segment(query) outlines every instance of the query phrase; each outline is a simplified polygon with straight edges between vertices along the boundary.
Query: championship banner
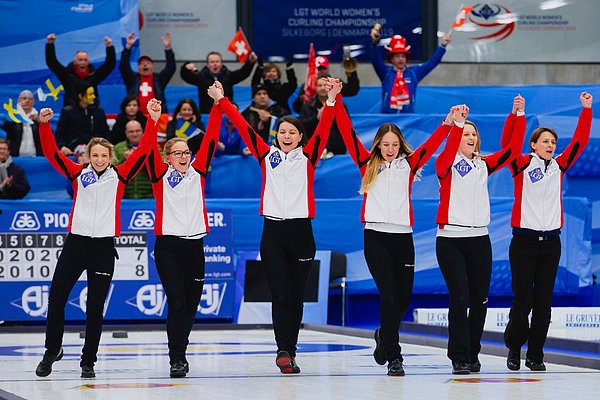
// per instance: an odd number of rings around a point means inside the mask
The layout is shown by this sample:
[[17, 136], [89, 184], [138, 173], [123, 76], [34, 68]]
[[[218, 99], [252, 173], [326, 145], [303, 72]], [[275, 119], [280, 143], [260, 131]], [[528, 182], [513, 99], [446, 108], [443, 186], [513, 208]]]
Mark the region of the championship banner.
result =
[[[22, 321], [43, 320], [47, 314], [49, 289], [56, 264], [66, 237], [71, 205], [66, 202], [30, 202], [26, 207], [5, 205], [0, 223], [0, 321]], [[115, 264], [115, 270], [105, 305], [105, 320], [165, 319], [167, 314], [167, 299], [156, 269], [153, 254], [155, 238], [153, 234], [154, 222], [154, 201], [135, 200], [123, 202], [121, 207], [122, 235], [114, 240], [119, 257]], [[215, 209], [208, 213], [210, 232], [204, 239], [206, 268], [204, 289], [196, 318], [224, 318], [229, 319], [233, 317], [234, 277], [233, 241], [231, 209]], [[72, 290], [65, 309], [66, 320], [85, 320], [87, 290], [85, 272]]]
[[236, 1], [206, 0], [181, 0], [168, 2], [163, 0], [139, 0], [140, 16], [140, 27], [141, 54], [147, 54], [155, 60], [165, 60], [164, 48], [161, 42], [161, 38], [168, 30], [172, 35], [172, 45], [177, 61], [184, 60], [205, 60], [207, 54], [212, 51], [219, 51], [225, 61], [235, 61], [235, 56], [226, 52], [231, 37], [223, 32], [235, 32], [237, 28]]
[[[464, 0], [438, 1], [438, 25], [440, 30], [448, 30], [454, 24], [452, 38], [443, 62], [507, 62], [596, 63], [600, 62], [600, 43], [596, 38], [600, 37], [600, 28], [590, 16], [600, 14], [600, 2], [593, 0], [580, 0], [575, 2], [532, 0], [506, 0], [495, 2], [464, 2]], [[456, 10], [470, 9], [468, 13], [463, 12], [458, 24]]]
[[265, 59], [272, 57], [288, 58], [290, 53], [305, 54], [311, 42], [314, 42], [317, 53], [334, 57], [333, 59], [341, 60], [343, 56], [343, 45], [361, 46], [352, 56], [364, 61], [370, 60], [370, 30], [377, 23], [382, 25], [381, 34], [384, 39], [398, 33], [404, 36], [412, 47], [412, 58], [416, 60], [422, 59], [422, 41], [421, 2], [410, 0], [375, 0], [368, 3], [358, 0], [346, 0], [342, 3], [324, 2], [317, 0], [308, 0], [301, 2], [290, 0], [278, 1], [276, 8], [270, 0], [254, 0], [252, 4], [253, 26], [252, 40], [254, 51]]

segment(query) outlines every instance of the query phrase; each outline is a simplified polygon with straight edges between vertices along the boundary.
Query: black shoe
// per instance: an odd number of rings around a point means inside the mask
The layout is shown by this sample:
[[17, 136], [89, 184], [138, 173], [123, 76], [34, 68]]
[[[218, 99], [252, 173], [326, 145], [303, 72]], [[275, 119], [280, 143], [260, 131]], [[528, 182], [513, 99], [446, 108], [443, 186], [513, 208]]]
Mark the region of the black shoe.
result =
[[297, 374], [301, 372], [300, 368], [299, 367], [296, 362], [295, 357], [292, 357], [291, 361], [292, 369], [292, 374]]
[[52, 371], [52, 365], [53, 363], [62, 359], [64, 353], [62, 347], [57, 355], [53, 355], [47, 353], [47, 351], [44, 355], [42, 361], [38, 365], [35, 372], [38, 377], [45, 377], [49, 375]]
[[387, 375], [390, 376], [405, 376], [405, 372], [403, 368], [403, 365], [400, 359], [396, 359], [389, 362], [388, 363], [388, 370]]
[[374, 337], [376, 344], [376, 345], [375, 349], [373, 353], [373, 356], [377, 364], [381, 365], [385, 365], [386, 363], [386, 353], [380, 332], [380, 328], [375, 329]]
[[525, 362], [525, 366], [529, 368], [532, 371], [546, 371], [546, 367], [544, 363], [542, 362], [534, 362], [527, 358]]
[[454, 362], [453, 360], [452, 365], [452, 374], [461, 375], [465, 375], [470, 374], [470, 364], [466, 362]]
[[518, 371], [520, 368], [520, 351], [510, 350], [509, 351], [506, 364], [508, 369], [514, 371]]
[[481, 369], [481, 364], [478, 358], [475, 358], [474, 361], [469, 362], [469, 369], [471, 373], [479, 373]]
[[184, 371], [186, 374], [189, 373], [189, 363], [186, 361], [184, 361]]
[[94, 367], [89, 365], [85, 365], [81, 367], [82, 371], [81, 374], [81, 378], [94, 378], [96, 377], [94, 369]]
[[282, 350], [277, 352], [276, 360], [276, 364], [279, 368], [281, 373], [286, 374], [298, 373], [300, 368], [296, 365], [298, 372], [294, 372], [294, 366], [295, 362], [294, 360], [287, 351]]
[[170, 367], [170, 377], [173, 378], [181, 378], [186, 376], [185, 364], [182, 360], [178, 360], [174, 362], [173, 362]]

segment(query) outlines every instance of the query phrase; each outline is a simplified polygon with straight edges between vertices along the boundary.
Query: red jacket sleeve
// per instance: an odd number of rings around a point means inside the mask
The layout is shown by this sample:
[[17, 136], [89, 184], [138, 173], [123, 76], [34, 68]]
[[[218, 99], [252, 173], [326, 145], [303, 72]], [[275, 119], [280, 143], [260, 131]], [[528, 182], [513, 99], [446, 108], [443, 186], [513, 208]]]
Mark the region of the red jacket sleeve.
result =
[[270, 146], [266, 144], [260, 136], [248, 123], [239, 112], [239, 111], [234, 108], [226, 97], [224, 97], [218, 102], [219, 107], [224, 114], [231, 120], [254, 157], [261, 163], [264, 158], [270, 151]]
[[218, 107], [212, 107], [207, 125], [207, 130], [200, 147], [195, 156], [194, 162], [192, 163], [192, 167], [204, 176], [208, 171], [218, 143], [222, 118], [222, 110]]
[[370, 153], [364, 146], [356, 134], [346, 110], [341, 102], [336, 101], [335, 108], [335, 118], [344, 143], [350, 155], [354, 162], [359, 168], [361, 175], [364, 175], [370, 157]]
[[484, 160], [487, 166], [488, 172], [488, 176], [502, 168], [514, 159], [518, 157], [522, 148], [524, 139], [526, 124], [525, 116], [516, 116], [510, 112], [506, 119], [503, 129], [501, 142], [504, 142], [506, 137], [510, 137], [509, 143], [499, 151], [484, 157]]
[[460, 144], [463, 132], [463, 127], [459, 127], [458, 125], [454, 124], [451, 130], [447, 141], [444, 149], [436, 159], [436, 173], [439, 179], [441, 179], [447, 175], [451, 168], [453, 163]]
[[60, 173], [72, 181], [77, 178], [77, 177], [82, 170], [83, 166], [74, 162], [58, 150], [49, 122], [39, 124], [40, 141], [44, 155], [53, 167]]
[[407, 163], [408, 161], [414, 176], [418, 170], [423, 167], [428, 160], [432, 157], [453, 127], [455, 125], [449, 125], [442, 123], [438, 127], [430, 137], [407, 158]]
[[152, 150], [156, 151], [157, 135], [157, 125], [150, 118], [146, 125], [144, 133], [138, 146], [126, 159], [123, 163], [114, 167], [125, 184], [128, 184], [133, 179], [145, 164], [151, 151]]
[[[323, 111], [319, 122], [313, 134], [304, 148], [303, 151], [311, 163], [315, 169], [326, 146], [331, 129], [332, 122], [335, 116], [335, 106], [330, 106], [326, 104]], [[336, 98], [336, 103], [341, 101], [341, 95], [338, 94]]]
[[563, 172], [569, 169], [577, 159], [589, 141], [591, 129], [592, 117], [592, 109], [583, 107], [580, 114], [577, 126], [572, 139], [570, 143], [561, 154], [556, 157], [556, 160]]

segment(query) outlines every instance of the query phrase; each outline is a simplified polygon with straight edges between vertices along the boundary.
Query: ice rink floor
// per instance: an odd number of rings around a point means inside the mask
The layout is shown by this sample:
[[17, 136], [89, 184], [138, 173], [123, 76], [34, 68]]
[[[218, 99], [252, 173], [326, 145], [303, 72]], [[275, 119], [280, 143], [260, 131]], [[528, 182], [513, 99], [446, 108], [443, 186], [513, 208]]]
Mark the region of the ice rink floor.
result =
[[414, 345], [403, 345], [406, 377], [388, 377], [386, 367], [375, 364], [372, 355], [374, 340], [328, 333], [304, 329], [301, 333], [297, 361], [303, 373], [296, 375], [281, 375], [274, 362], [275, 350], [272, 330], [193, 330], [188, 353], [190, 372], [186, 378], [170, 379], [165, 331], [136, 331], [128, 333], [128, 338], [116, 339], [107, 331], [103, 335], [94, 379], [81, 379], [79, 364], [82, 341], [77, 333], [66, 333], [64, 344], [65, 357], [54, 365], [52, 374], [47, 378], [37, 378], [34, 371], [43, 354], [43, 333], [0, 333], [0, 400], [36, 399], [43, 400], [93, 399], [104, 400], [118, 399], [133, 400], [196, 399], [417, 399], [422, 400], [469, 399], [558, 399], [565, 400], [600, 399], [600, 371], [547, 363], [547, 373], [533, 373], [523, 366], [520, 372], [508, 372], [503, 357], [481, 355], [482, 373], [463, 376], [452, 375], [445, 349]]

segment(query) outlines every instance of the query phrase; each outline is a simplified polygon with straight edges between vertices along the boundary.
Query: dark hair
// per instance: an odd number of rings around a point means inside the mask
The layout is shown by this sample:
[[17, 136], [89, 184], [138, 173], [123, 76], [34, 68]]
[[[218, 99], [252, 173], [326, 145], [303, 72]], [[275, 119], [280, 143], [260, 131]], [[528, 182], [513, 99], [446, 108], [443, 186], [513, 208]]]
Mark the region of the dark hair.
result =
[[78, 97], [81, 96], [85, 96], [88, 89], [88, 88], [93, 87], [91, 88], [95, 87], [91, 84], [87, 82], [83, 81], [82, 81], [75, 85], [75, 87], [76, 93]]
[[0, 138], [0, 144], [5, 144], [10, 147], [10, 142], [9, 140], [4, 138]]
[[[276, 128], [276, 132], [278, 132], [280, 127], [283, 122], [286, 122], [291, 124], [302, 134], [302, 138], [300, 139], [299, 146], [303, 146], [306, 145], [308, 139], [303, 124], [301, 120], [295, 117], [287, 115], [279, 119]], [[273, 141], [274, 145], [279, 148], [279, 144], [277, 141], [277, 135]]]
[[191, 106], [193, 113], [196, 117], [196, 121], [200, 121], [200, 113], [198, 108], [195, 102], [190, 98], [184, 98], [179, 101], [179, 102], [175, 108], [174, 113], [173, 111], [173, 116], [176, 117], [177, 115], [181, 110], [181, 109], [184, 104], [188, 104]]
[[531, 151], [534, 152], [534, 148], [530, 145], [533, 143], [537, 143], [540, 137], [543, 132], [548, 132], [554, 137], [557, 142], [558, 140], [558, 136], [556, 132], [551, 128], [545, 127], [537, 127], [533, 132], [530, 138], [529, 143]]
[[138, 103], [138, 108], [140, 104], [138, 99], [136, 95], [127, 95], [122, 101], [120, 105], [120, 109], [122, 113], [125, 113], [125, 110], [127, 106], [130, 102], [134, 100]]
[[222, 56], [219, 52], [215, 51], [212, 51], [208, 53], [206, 57], [206, 61], [208, 64], [208, 60], [209, 56], [214, 55], [218, 55], [222, 62]]

